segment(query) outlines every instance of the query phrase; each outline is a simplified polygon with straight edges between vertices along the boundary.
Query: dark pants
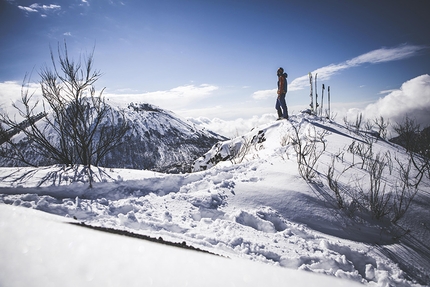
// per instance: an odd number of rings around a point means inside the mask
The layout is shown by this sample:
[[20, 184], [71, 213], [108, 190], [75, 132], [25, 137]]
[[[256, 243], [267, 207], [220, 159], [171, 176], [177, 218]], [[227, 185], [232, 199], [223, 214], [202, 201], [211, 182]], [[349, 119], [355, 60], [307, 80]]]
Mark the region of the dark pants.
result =
[[277, 111], [278, 115], [279, 118], [283, 118], [282, 117], [287, 119], [288, 117], [288, 112], [285, 99], [286, 95], [285, 93], [282, 94], [278, 96], [275, 107]]

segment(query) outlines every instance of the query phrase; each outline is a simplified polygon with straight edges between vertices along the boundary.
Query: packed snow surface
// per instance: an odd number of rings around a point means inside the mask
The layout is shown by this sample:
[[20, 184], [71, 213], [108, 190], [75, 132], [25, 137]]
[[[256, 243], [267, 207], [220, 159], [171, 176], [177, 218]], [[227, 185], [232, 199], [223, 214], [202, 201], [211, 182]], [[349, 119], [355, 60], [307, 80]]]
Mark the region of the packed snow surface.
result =
[[[326, 181], [325, 174], [334, 154], [346, 149], [354, 141], [364, 141], [363, 135], [353, 133], [339, 125], [304, 114], [291, 117], [291, 121], [278, 121], [258, 128], [240, 138], [220, 143], [194, 163], [195, 172], [187, 174], [166, 174], [143, 170], [93, 168], [95, 182], [93, 188], [89, 188], [87, 171], [81, 167], [0, 168], [0, 224], [0, 286], [92, 286], [96, 285], [127, 286], [245, 286], [349, 286], [360, 283], [370, 286], [427, 286], [429, 282], [430, 251], [429, 182], [424, 182], [405, 216], [396, 225], [385, 219], [377, 220], [359, 210], [348, 212], [337, 207]], [[326, 149], [315, 167], [317, 171], [312, 181], [306, 181], [299, 175], [296, 155], [291, 135], [293, 125], [300, 128], [299, 137], [304, 137], [313, 131], [326, 131], [324, 138]], [[222, 256], [212, 255], [97, 231], [69, 224], [67, 222], [83, 222], [88, 225], [118, 229], [193, 246]], [[405, 159], [407, 154], [399, 147], [379, 139], [374, 144], [374, 151], [388, 151], [399, 159]], [[352, 186], [359, 180], [364, 187], [367, 183], [362, 171], [354, 166], [347, 169], [345, 182]], [[228, 159], [226, 146], [239, 149], [244, 143], [250, 145], [243, 156]], [[395, 184], [395, 171], [384, 174], [387, 184]], [[356, 160], [345, 154], [343, 161]]]

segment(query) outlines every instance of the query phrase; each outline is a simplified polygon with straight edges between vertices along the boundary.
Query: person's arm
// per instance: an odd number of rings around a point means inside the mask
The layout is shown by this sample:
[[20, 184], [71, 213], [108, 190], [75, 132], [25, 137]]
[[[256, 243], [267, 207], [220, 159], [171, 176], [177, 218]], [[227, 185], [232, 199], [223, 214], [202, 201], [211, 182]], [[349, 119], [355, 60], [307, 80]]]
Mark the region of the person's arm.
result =
[[285, 81], [284, 77], [280, 76], [278, 78], [279, 82], [277, 94], [280, 95], [281, 95], [284, 90], [284, 87]]

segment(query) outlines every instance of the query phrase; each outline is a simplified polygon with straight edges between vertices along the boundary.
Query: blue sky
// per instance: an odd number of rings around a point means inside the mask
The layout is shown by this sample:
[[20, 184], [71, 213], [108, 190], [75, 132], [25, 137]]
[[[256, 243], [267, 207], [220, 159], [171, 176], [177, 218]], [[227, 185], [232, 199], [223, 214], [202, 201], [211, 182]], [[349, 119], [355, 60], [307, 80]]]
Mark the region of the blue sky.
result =
[[[333, 105], [340, 113], [353, 109], [363, 109], [391, 93], [402, 89], [402, 85], [411, 81], [419, 86], [419, 93], [425, 96], [429, 87], [427, 77], [423, 81], [413, 80], [423, 75], [430, 74], [430, 20], [427, 14], [427, 0], [404, 1], [368, 0], [352, 1], [328, 0], [296, 1], [278, 0], [250, 1], [230, 0], [199, 1], [161, 0], [154, 1], [110, 0], [56, 0], [0, 0], [0, 100], [3, 108], [9, 105], [27, 72], [31, 72], [34, 83], [39, 80], [37, 73], [43, 66], [50, 65], [50, 46], [55, 48], [66, 40], [71, 57], [78, 59], [79, 55], [89, 53], [95, 46], [95, 67], [104, 74], [96, 84], [98, 90], [106, 86], [105, 95], [113, 100], [125, 102], [150, 102], [188, 117], [203, 117], [231, 120], [242, 118], [260, 117], [266, 113], [275, 113], [276, 70], [281, 65], [289, 75], [289, 92], [286, 99], [292, 113], [297, 112], [309, 104], [308, 72], [319, 73], [319, 94], [321, 94], [321, 85], [330, 86]], [[420, 110], [430, 111], [429, 105]]]

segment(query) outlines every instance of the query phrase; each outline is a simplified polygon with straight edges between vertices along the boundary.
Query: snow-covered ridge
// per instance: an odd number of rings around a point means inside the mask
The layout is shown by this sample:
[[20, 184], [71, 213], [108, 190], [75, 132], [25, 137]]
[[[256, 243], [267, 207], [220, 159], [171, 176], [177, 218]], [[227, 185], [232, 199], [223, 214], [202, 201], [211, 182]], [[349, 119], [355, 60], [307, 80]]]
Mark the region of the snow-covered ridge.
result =
[[[195, 163], [195, 167], [206, 165], [203, 170], [185, 174], [170, 174], [128, 169], [94, 169], [97, 174], [93, 189], [89, 189], [82, 168], [69, 169], [57, 166], [36, 169], [26, 168], [0, 168], [0, 203], [36, 209], [82, 221], [88, 224], [126, 230], [176, 242], [182, 242], [232, 258], [242, 258], [290, 269], [309, 271], [347, 280], [345, 286], [354, 281], [370, 286], [428, 286], [430, 265], [429, 236], [430, 219], [427, 215], [430, 207], [429, 183], [426, 179], [404, 217], [395, 224], [384, 219], [376, 220], [364, 211], [356, 210], [352, 212], [339, 209], [328, 186], [325, 173], [335, 154], [340, 158], [336, 166], [337, 172], [357, 157], [345, 151], [354, 142], [365, 142], [373, 136], [353, 133], [340, 125], [305, 114], [291, 116], [291, 121], [277, 121], [257, 128], [242, 137], [221, 142]], [[327, 131], [324, 135], [325, 151], [318, 162], [316, 175], [310, 183], [299, 175], [294, 142], [294, 126], [299, 132], [299, 138], [305, 140], [315, 132]], [[343, 173], [341, 184], [355, 188], [356, 180], [360, 180], [363, 189], [368, 184], [366, 176], [360, 168], [353, 166]], [[388, 152], [400, 160], [406, 160], [407, 156], [401, 147], [379, 139], [373, 142], [373, 152]], [[398, 176], [395, 165], [390, 174], [388, 168], [383, 175], [384, 181], [394, 186]], [[226, 157], [232, 149], [247, 151], [239, 157]], [[206, 164], [218, 152], [224, 160]], [[244, 142], [247, 149], [240, 149]], [[329, 286], [322, 282], [320, 286]]]

